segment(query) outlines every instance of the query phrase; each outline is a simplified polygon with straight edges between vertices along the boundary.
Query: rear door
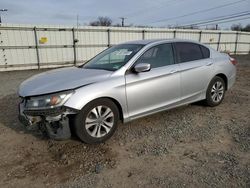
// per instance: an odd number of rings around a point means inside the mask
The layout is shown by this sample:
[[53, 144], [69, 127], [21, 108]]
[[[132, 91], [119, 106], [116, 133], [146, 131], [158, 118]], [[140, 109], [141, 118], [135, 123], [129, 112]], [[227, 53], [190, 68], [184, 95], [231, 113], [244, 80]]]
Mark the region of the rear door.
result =
[[181, 90], [181, 96], [183, 101], [191, 101], [200, 99], [204, 97], [203, 95], [210, 80], [211, 73], [213, 68], [213, 62], [210, 56], [210, 50], [205, 47], [201, 45], [195, 43], [189, 42], [178, 42], [174, 44], [178, 63], [179, 63], [180, 67]]
[[176, 103], [180, 100], [180, 84], [179, 65], [175, 64], [173, 52], [172, 44], [167, 43], [155, 46], [149, 49], [136, 61], [134, 65], [140, 63], [149, 63], [151, 66], [151, 70], [147, 72], [136, 73], [132, 72], [128, 72], [125, 77], [126, 79], [126, 86], [127, 102], [128, 106], [129, 114], [131, 118], [145, 115]]

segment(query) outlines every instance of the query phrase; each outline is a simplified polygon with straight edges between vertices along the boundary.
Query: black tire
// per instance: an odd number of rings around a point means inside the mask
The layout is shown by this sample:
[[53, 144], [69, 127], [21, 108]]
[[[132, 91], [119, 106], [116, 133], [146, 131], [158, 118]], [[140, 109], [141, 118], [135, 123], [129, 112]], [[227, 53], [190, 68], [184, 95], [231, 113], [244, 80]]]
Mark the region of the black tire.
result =
[[[218, 105], [223, 101], [225, 94], [226, 88], [225, 90], [226, 86], [224, 81], [221, 77], [215, 76], [210, 82], [206, 92], [206, 97], [205, 101], [206, 105], [213, 107]], [[222, 84], [223, 92], [222, 97], [216, 101], [213, 99], [212, 90], [213, 86], [217, 83], [218, 83], [218, 82]]]
[[[117, 128], [118, 124], [119, 116], [119, 111], [116, 105], [112, 100], [104, 98], [100, 98], [102, 99], [97, 99], [89, 103], [75, 116], [73, 125], [74, 127], [75, 133], [78, 137], [81, 140], [86, 143], [91, 144], [95, 144], [104, 142], [112, 136]], [[112, 111], [114, 116], [113, 119], [113, 126], [111, 127], [109, 132], [105, 135], [99, 138], [91, 136], [88, 131], [85, 125], [86, 124], [85, 122], [87, 117], [91, 111], [92, 110], [98, 106], [103, 106], [108, 107]]]

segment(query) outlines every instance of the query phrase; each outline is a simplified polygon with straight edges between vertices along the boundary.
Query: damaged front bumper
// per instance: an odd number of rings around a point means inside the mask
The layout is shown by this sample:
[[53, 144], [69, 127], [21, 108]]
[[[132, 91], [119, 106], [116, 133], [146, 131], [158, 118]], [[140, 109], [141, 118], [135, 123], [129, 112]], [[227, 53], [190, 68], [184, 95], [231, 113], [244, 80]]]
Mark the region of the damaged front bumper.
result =
[[28, 128], [28, 127], [37, 126], [41, 132], [46, 134], [47, 135], [51, 138], [57, 140], [63, 140], [71, 138], [71, 134], [69, 122], [69, 115], [78, 113], [78, 111], [74, 109], [72, 109], [62, 106], [53, 108], [43, 109], [29, 109], [25, 108], [25, 101], [23, 100], [19, 105], [19, 115], [18, 117], [20, 122]]

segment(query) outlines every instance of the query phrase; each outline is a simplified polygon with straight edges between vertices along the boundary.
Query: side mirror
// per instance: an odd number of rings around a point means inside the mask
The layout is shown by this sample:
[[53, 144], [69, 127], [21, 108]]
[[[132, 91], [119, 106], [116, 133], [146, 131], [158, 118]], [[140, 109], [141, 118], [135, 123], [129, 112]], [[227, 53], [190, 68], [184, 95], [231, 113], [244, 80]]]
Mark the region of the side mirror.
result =
[[150, 71], [151, 67], [151, 65], [147, 63], [140, 63], [136, 65], [135, 65], [133, 69], [136, 73], [145, 72]]

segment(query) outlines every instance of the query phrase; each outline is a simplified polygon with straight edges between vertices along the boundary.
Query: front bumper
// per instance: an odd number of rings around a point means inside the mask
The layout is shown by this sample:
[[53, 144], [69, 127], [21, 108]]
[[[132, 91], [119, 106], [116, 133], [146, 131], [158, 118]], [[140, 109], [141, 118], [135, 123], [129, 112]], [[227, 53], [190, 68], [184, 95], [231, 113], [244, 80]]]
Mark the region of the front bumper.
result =
[[33, 126], [37, 126], [41, 132], [53, 139], [60, 140], [62, 140], [67, 139], [71, 137], [71, 133], [70, 129], [69, 120], [68, 116], [71, 114], [76, 114], [77, 112], [76, 110], [67, 108], [63, 106], [54, 108], [46, 109], [29, 109], [25, 108], [25, 100], [21, 100], [23, 101], [19, 104], [19, 113], [18, 117], [19, 121], [29, 129], [29, 128]]
[[29, 118], [28, 118], [24, 115], [19, 114], [18, 117], [19, 121], [24, 125], [28, 127], [28, 126], [32, 126], [32, 124]]

